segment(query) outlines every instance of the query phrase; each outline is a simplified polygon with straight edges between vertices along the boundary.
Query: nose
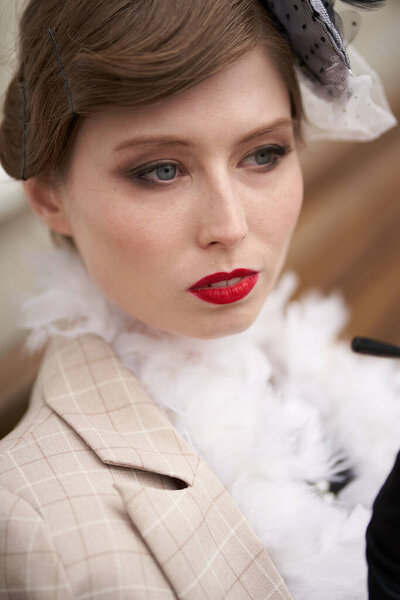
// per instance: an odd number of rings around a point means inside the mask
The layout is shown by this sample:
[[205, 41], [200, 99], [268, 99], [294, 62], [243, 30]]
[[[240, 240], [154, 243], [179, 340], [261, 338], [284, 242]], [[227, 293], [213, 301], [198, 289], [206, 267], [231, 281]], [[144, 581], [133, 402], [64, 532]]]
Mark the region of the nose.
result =
[[230, 181], [221, 181], [209, 185], [202, 195], [200, 202], [201, 210], [198, 231], [198, 240], [203, 249], [212, 245], [219, 244], [227, 249], [234, 249], [247, 235], [249, 230], [247, 221], [245, 205], [237, 188]]

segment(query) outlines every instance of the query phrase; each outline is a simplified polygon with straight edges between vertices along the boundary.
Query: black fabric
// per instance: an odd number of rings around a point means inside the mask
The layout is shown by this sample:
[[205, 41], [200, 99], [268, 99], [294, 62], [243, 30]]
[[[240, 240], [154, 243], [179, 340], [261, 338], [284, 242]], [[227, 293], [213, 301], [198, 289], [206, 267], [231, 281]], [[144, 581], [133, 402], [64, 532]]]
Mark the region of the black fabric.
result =
[[354, 480], [355, 476], [354, 471], [349, 468], [345, 469], [337, 474], [340, 479], [330, 482], [330, 492], [336, 495], [344, 489], [350, 482]]
[[320, 0], [260, 0], [273, 20], [287, 40], [298, 60], [299, 66], [307, 77], [320, 84], [317, 88], [322, 96], [340, 97], [347, 90], [350, 65], [349, 59], [340, 32], [336, 29], [333, 8], [331, 2], [324, 3]]
[[[307, 77], [317, 84], [313, 90], [329, 101], [331, 96], [340, 98], [348, 89], [350, 68], [349, 57], [346, 50], [344, 38], [348, 41], [354, 36], [344, 35], [342, 18], [334, 11], [334, 0], [260, 0], [261, 4], [265, 7], [269, 16], [283, 35], [287, 39], [299, 66]], [[376, 8], [383, 4], [383, 0], [345, 0], [347, 4], [367, 9]], [[352, 13], [352, 21], [358, 21], [358, 15], [352, 11], [347, 11]]]
[[394, 466], [385, 483], [379, 493], [373, 505], [373, 514], [367, 530], [367, 551], [369, 600], [400, 600], [400, 451]]

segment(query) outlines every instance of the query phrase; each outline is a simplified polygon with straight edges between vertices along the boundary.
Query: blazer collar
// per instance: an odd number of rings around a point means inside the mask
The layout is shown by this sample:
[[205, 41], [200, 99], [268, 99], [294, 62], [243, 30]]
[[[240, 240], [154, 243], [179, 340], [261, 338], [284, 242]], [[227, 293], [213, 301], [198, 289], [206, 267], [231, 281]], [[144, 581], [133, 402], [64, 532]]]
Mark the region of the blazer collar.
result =
[[45, 402], [63, 419], [71, 426], [104, 463], [150, 471], [181, 479], [188, 485], [192, 486], [199, 458], [172, 425], [160, 408], [152, 399], [132, 373], [126, 369], [109, 344], [95, 334], [85, 334], [71, 339], [60, 335], [51, 338], [42, 364], [40, 376], [42, 381]]

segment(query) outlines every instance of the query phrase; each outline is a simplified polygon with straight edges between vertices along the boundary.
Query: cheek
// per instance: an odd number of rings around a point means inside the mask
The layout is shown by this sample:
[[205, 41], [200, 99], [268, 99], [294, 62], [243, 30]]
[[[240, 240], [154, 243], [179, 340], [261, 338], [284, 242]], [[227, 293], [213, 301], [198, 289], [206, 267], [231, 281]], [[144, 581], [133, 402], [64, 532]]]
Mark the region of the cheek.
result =
[[101, 239], [107, 243], [109, 250], [127, 259], [130, 260], [137, 258], [150, 257], [156, 250], [156, 244], [157, 238], [153, 234], [148, 227], [145, 226], [133, 211], [120, 212], [111, 214], [99, 232]]
[[118, 251], [118, 249], [126, 248], [127, 240], [137, 240], [138, 236], [133, 235], [137, 229], [133, 212], [127, 203], [122, 204], [117, 193], [107, 194], [98, 189], [96, 194], [87, 194], [83, 197], [78, 194], [72, 194], [70, 198], [70, 219], [75, 239], [80, 247], [88, 253], [103, 254], [103, 249]]
[[176, 248], [183, 248], [181, 228], [177, 228], [175, 220], [154, 210], [130, 210], [111, 215], [103, 230], [103, 239], [107, 240], [109, 253], [119, 257], [121, 261], [133, 264], [140, 270], [149, 271], [164, 263], [172, 255], [176, 252]]
[[271, 189], [263, 209], [257, 216], [257, 226], [259, 230], [261, 227], [264, 238], [274, 245], [279, 246], [288, 242], [295, 227], [301, 210], [303, 198], [303, 181], [301, 172], [299, 167], [295, 169], [288, 171], [280, 176], [276, 183]]
[[174, 244], [182, 245], [178, 236], [173, 234], [173, 224], [166, 221], [166, 215], [140, 206], [139, 202], [119, 196], [109, 197], [98, 193], [95, 198], [84, 197], [85, 203], [75, 202], [73, 213], [73, 231], [81, 255], [93, 279], [104, 289], [119, 287], [131, 279], [134, 274], [136, 278], [158, 275], [157, 269], [163, 268], [164, 263], [174, 252]]
[[303, 200], [303, 180], [300, 168], [299, 171], [292, 181], [286, 192], [282, 206], [281, 220], [283, 229], [287, 232], [292, 233], [301, 211]]

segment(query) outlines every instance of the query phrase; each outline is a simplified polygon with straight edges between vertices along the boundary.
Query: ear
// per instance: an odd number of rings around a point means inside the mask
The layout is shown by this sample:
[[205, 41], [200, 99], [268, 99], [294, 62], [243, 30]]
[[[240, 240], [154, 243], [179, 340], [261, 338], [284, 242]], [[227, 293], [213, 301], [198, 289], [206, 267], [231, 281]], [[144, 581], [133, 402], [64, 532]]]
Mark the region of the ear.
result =
[[61, 234], [72, 236], [73, 234], [65, 209], [61, 187], [47, 181], [38, 177], [32, 177], [27, 180], [22, 182], [27, 200], [32, 209], [49, 228]]

